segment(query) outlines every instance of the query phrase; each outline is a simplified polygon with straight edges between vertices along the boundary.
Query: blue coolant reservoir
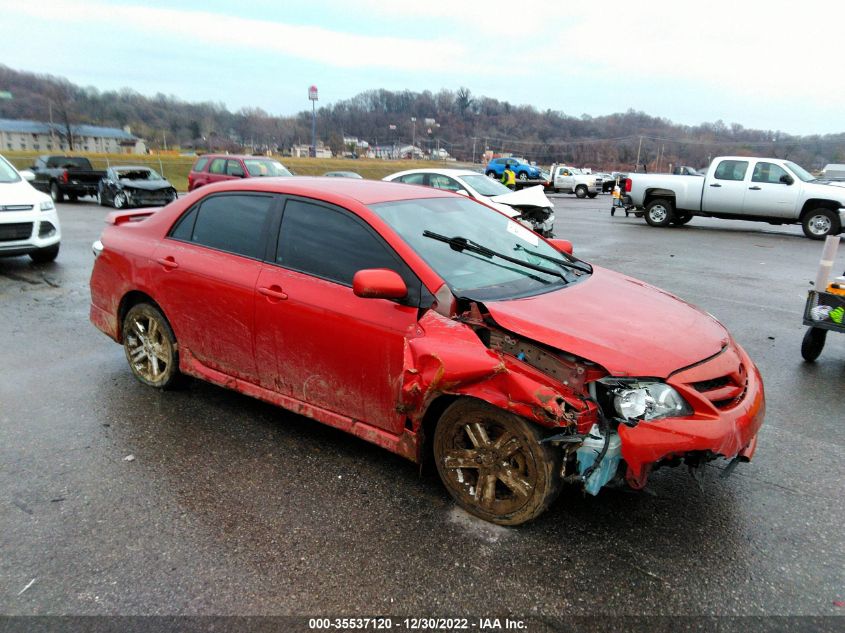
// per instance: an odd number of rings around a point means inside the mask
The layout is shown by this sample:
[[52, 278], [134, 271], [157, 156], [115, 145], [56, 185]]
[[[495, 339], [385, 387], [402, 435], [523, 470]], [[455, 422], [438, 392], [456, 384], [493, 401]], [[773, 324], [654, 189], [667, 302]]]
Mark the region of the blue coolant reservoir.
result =
[[[600, 489], [613, 478], [617, 470], [621, 457], [621, 441], [617, 433], [611, 432], [607, 451], [599, 465], [590, 475], [588, 480], [584, 484], [585, 490], [592, 495], [597, 495]], [[577, 461], [579, 474], [583, 476], [589, 467], [593, 465], [604, 445], [605, 439], [597, 425], [593, 425], [587, 437], [577, 451]]]

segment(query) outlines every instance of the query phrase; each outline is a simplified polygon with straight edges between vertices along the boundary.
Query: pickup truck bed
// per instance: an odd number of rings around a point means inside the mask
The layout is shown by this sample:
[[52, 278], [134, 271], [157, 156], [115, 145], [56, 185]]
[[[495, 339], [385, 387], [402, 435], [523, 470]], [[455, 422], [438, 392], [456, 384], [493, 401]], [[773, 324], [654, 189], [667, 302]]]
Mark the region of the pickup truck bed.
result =
[[98, 191], [98, 184], [105, 175], [105, 171], [94, 170], [87, 158], [81, 157], [47, 156], [40, 156], [31, 169], [35, 175], [35, 180], [31, 183], [35, 188], [51, 195], [54, 202], [62, 202], [66, 196], [72, 201], [84, 196], [96, 196]]

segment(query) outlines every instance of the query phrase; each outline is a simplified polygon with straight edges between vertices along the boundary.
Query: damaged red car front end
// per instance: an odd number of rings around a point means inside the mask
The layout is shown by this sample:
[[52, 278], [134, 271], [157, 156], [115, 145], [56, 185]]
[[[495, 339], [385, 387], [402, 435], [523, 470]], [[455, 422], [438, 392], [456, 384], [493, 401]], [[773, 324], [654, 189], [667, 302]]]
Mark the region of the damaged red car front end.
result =
[[750, 358], [713, 317], [657, 288], [573, 258], [562, 244], [548, 242], [506, 216], [459, 195], [396, 183], [288, 178], [275, 181], [244, 181], [205, 187], [153, 214], [114, 214], [104, 232], [91, 279], [91, 322], [124, 347], [131, 371], [144, 384], [163, 389], [174, 387], [184, 373], [250, 395], [344, 430], [420, 463], [431, 456], [448, 491], [465, 509], [489, 521], [512, 526], [536, 518], [554, 500], [563, 483], [579, 483], [591, 495], [614, 481], [642, 489], [654, 468], [684, 463], [694, 468], [718, 457], [743, 462], [751, 458], [765, 411], [762, 378]]

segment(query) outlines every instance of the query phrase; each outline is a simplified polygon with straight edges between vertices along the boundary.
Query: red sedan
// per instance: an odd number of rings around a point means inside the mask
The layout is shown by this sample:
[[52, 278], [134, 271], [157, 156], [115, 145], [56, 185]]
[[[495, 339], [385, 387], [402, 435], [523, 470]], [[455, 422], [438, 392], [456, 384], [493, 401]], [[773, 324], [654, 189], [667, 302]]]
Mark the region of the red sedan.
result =
[[413, 185], [345, 179], [286, 178], [236, 181], [205, 187], [157, 211], [113, 212], [102, 235], [91, 279], [91, 322], [124, 347], [131, 371], [143, 384], [171, 389], [187, 374], [247, 394], [345, 430], [418, 462], [432, 455], [445, 487], [461, 506], [480, 517], [501, 524], [519, 524], [538, 516], [554, 499], [564, 481], [578, 483], [593, 495], [611, 481], [642, 488], [654, 467], [684, 463], [694, 468], [716, 458], [749, 461], [764, 414], [763, 384], [755, 365], [719, 322], [676, 297], [633, 279], [573, 258], [568, 242], [544, 239], [508, 217], [463, 196]]

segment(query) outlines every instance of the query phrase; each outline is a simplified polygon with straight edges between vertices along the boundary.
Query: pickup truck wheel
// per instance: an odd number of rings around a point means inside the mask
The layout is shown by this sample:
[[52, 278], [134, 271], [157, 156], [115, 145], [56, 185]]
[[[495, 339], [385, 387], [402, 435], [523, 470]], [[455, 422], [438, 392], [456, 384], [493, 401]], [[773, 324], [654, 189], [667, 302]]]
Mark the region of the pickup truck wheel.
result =
[[52, 182], [50, 185], [50, 194], [52, 199], [54, 203], [58, 203], [64, 201], [64, 196], [56, 182]]
[[592, 199], [596, 198], [598, 194], [596, 192], [592, 192], [587, 194], [590, 199]]
[[467, 511], [485, 520], [502, 525], [517, 525], [538, 517], [556, 498], [561, 488], [560, 467], [562, 450], [540, 443], [542, 437], [539, 428], [520, 417], [479, 401], [464, 399], [454, 403], [444, 412], [437, 424], [433, 439], [434, 456], [440, 478], [455, 501]]
[[124, 208], [127, 204], [127, 199], [125, 193], [121, 191], [114, 194], [112, 204], [115, 209], [120, 209]]
[[803, 338], [801, 349], [801, 354], [805, 361], [809, 362], [813, 362], [818, 358], [822, 351], [826, 340], [827, 330], [819, 328], [809, 327]]
[[673, 204], [668, 199], [656, 198], [646, 205], [644, 216], [646, 221], [650, 226], [659, 227], [667, 227], [672, 221], [674, 213]]
[[839, 233], [841, 228], [839, 219], [833, 211], [827, 208], [820, 207], [809, 211], [804, 217], [802, 221], [802, 227], [805, 235], [809, 238], [818, 240], [823, 239], [829, 235], [835, 235]]
[[527, 172], [523, 172], [525, 171], [518, 173], [518, 179], [522, 181], [524, 181], [528, 179]]
[[577, 198], [582, 199], [586, 197], [588, 192], [586, 186], [582, 185], [578, 185], [575, 189], [575, 194]]
[[671, 222], [672, 224], [677, 226], [684, 225], [691, 221], [692, 217], [692, 214], [684, 213], [679, 213], [674, 216]]

